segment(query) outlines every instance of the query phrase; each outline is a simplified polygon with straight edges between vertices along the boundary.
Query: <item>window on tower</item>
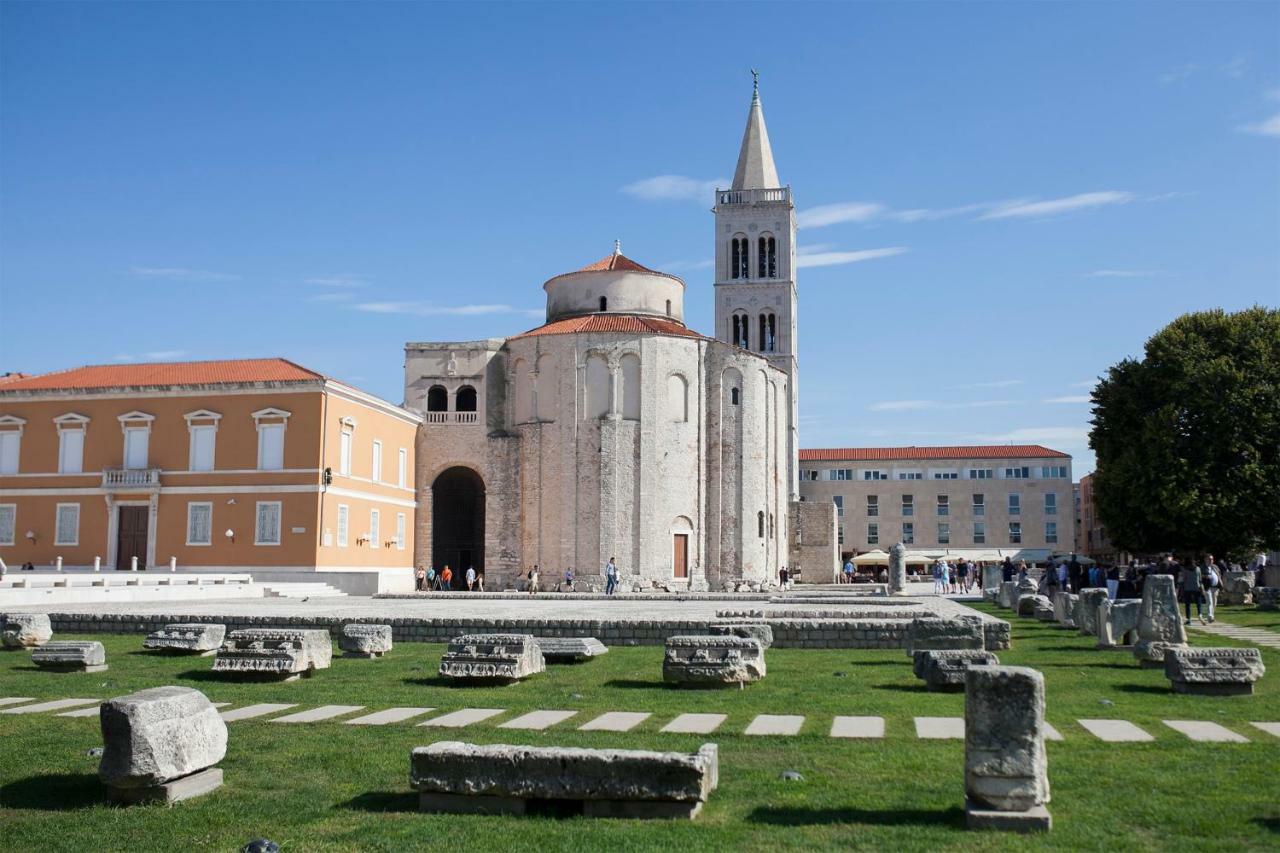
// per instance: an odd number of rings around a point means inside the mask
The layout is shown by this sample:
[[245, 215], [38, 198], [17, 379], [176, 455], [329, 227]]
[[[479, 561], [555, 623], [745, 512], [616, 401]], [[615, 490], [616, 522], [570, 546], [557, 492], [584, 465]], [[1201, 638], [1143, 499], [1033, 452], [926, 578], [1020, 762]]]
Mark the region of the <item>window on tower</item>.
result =
[[759, 277], [766, 278], [777, 278], [776, 239], [769, 235], [763, 235], [758, 238], [758, 265]]
[[769, 353], [776, 352], [776, 344], [777, 326], [776, 315], [772, 313], [767, 313], [760, 316], [760, 336], [759, 341], [760, 347], [760, 351]]
[[607, 312], [607, 297], [602, 296], [599, 300], [599, 312]]
[[745, 236], [736, 236], [731, 239], [730, 254], [730, 278], [735, 279], [744, 279], [749, 277], [749, 242]]
[[748, 315], [735, 313], [731, 319], [731, 326], [732, 340], [734, 345], [749, 349], [749, 341], [750, 321]]

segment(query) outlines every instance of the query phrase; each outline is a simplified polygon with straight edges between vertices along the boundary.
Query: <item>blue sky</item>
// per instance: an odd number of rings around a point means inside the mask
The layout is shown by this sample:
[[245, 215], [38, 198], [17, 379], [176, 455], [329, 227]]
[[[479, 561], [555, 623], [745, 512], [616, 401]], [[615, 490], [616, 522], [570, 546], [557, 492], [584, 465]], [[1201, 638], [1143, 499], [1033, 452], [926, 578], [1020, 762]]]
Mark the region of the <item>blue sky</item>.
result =
[[1077, 475], [1093, 467], [1085, 442], [1091, 381], [1181, 312], [1280, 303], [1280, 3], [518, 4], [0, 3], [0, 369], [36, 372], [105, 361], [282, 355], [399, 401], [405, 341], [471, 339], [516, 333], [537, 324], [544, 279], [605, 256], [619, 237], [629, 257], [686, 278], [689, 325], [711, 332], [712, 185], [732, 175], [756, 66], [779, 173], [795, 192], [808, 261], [799, 274], [802, 444], [811, 446], [1039, 441], [1075, 454]]

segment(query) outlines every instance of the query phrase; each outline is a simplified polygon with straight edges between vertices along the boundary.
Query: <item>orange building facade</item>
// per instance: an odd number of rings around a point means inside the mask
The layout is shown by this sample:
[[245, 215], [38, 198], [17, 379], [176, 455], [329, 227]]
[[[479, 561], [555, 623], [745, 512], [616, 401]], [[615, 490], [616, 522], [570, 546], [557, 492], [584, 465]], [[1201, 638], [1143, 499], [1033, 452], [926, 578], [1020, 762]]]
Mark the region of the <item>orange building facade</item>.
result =
[[266, 580], [298, 579], [296, 572], [326, 572], [325, 581], [355, 593], [411, 589], [415, 505], [414, 451], [419, 415], [282, 359], [92, 366], [0, 383], [0, 557], [14, 570], [27, 561], [45, 569], [60, 556], [65, 567], [91, 567], [97, 558], [102, 569], [167, 568], [172, 557], [180, 570], [246, 571]]

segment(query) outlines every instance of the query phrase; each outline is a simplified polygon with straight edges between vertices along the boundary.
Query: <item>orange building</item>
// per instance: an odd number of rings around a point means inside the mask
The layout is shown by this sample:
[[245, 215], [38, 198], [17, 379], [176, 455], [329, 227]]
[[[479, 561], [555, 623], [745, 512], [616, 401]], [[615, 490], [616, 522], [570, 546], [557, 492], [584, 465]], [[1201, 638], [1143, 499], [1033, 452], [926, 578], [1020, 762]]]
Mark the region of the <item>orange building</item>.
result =
[[0, 555], [13, 570], [28, 561], [44, 569], [60, 556], [66, 567], [90, 567], [98, 557], [104, 570], [166, 566], [173, 557], [180, 569], [250, 572], [262, 580], [297, 580], [298, 571], [327, 573], [324, 581], [357, 594], [411, 588], [415, 502], [414, 451], [419, 415], [283, 359], [265, 359], [85, 367], [0, 382]]

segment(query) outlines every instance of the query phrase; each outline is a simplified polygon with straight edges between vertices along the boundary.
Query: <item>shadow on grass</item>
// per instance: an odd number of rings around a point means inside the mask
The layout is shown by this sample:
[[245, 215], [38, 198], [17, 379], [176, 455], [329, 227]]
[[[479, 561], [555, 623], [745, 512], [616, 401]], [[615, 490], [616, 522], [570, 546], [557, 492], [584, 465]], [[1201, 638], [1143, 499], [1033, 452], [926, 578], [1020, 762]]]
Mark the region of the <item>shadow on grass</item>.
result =
[[106, 793], [96, 774], [81, 774], [65, 773], [33, 776], [11, 782], [0, 788], [0, 807], [30, 809], [46, 811], [73, 811], [103, 802]]
[[371, 791], [359, 795], [343, 803], [339, 803], [336, 807], [349, 810], [378, 813], [397, 812], [417, 812], [418, 804], [418, 794], [414, 792], [394, 791]]
[[875, 685], [875, 689], [879, 689], [912, 693], [924, 693], [929, 692], [927, 686], [923, 683], [917, 684], [883, 684]]
[[1045, 652], [1089, 652], [1100, 651], [1093, 647], [1088, 645], [1081, 645], [1077, 646], [1043, 646], [1036, 651]]
[[1280, 818], [1272, 817], [1267, 818], [1255, 818], [1250, 821], [1273, 833], [1280, 833]]
[[1165, 696], [1172, 695], [1172, 690], [1168, 685], [1164, 686], [1160, 686], [1133, 684], [1120, 684], [1113, 687], [1115, 689], [1123, 692], [1153, 694]]
[[747, 822], [786, 826], [841, 824], [892, 825], [912, 824], [962, 827], [964, 823], [964, 811], [960, 807], [938, 810], [912, 809], [896, 809], [874, 810], [854, 808], [814, 809], [795, 807], [758, 807], [747, 816]]
[[1038, 663], [1034, 665], [1039, 669], [1052, 668], [1077, 669], [1080, 668], [1106, 668], [1127, 670], [1136, 672], [1140, 669], [1132, 664], [1121, 663], [1091, 662], [1068, 662], [1064, 663]]
[[612, 687], [626, 689], [655, 689], [662, 690], [667, 689], [672, 686], [662, 681], [651, 681], [635, 679], [612, 679], [604, 683], [604, 687]]

